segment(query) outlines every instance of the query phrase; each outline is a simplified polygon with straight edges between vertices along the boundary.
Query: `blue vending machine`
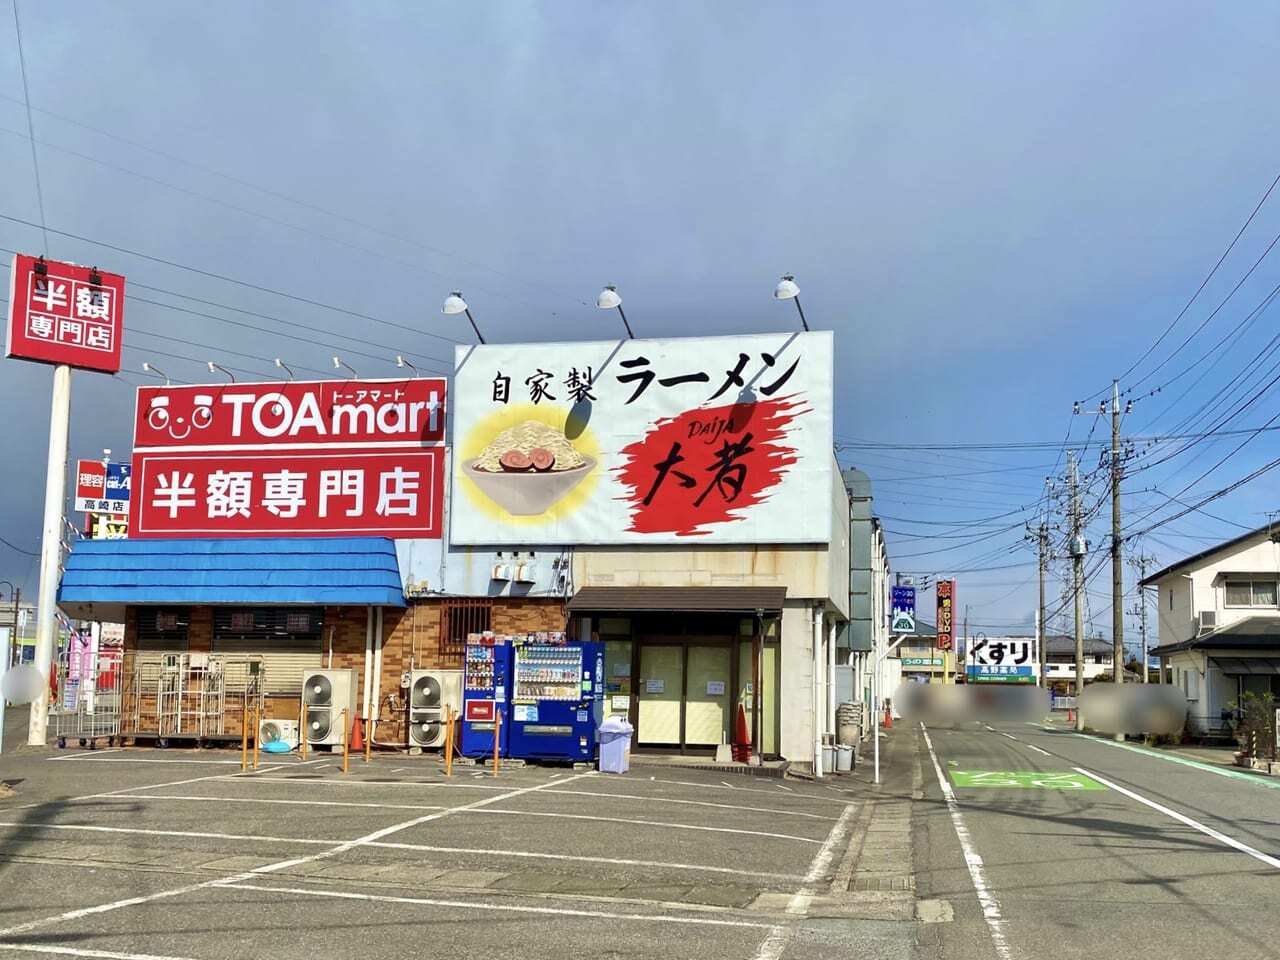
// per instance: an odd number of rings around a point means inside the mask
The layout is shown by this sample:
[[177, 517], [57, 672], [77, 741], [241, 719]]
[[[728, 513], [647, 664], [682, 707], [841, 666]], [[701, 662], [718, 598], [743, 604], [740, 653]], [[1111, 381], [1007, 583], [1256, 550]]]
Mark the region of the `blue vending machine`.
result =
[[478, 635], [469, 640], [465, 648], [461, 751], [464, 756], [480, 758], [493, 756], [496, 721], [501, 714], [498, 745], [500, 756], [508, 755], [509, 725], [508, 697], [511, 657], [511, 646], [504, 636]]
[[512, 692], [510, 726], [507, 748], [511, 756], [515, 758], [589, 762], [595, 758], [596, 732], [602, 719], [603, 697], [603, 647], [602, 643], [568, 641], [558, 634], [516, 638], [513, 643]]

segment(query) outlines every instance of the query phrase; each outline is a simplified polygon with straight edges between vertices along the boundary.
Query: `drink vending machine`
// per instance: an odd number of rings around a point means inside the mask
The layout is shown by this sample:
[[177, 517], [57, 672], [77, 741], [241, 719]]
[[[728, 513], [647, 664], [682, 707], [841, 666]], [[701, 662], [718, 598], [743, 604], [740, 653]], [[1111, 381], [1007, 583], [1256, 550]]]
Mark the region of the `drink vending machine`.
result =
[[559, 634], [513, 638], [513, 654], [511, 708], [506, 748], [511, 757], [588, 762], [595, 758], [596, 732], [602, 720], [604, 683], [603, 672], [603, 645], [598, 642], [568, 642]]
[[502, 721], [497, 733], [499, 754], [507, 756], [510, 717], [507, 707], [507, 695], [509, 684], [511, 646], [506, 637], [478, 634], [470, 636], [465, 647], [461, 753], [469, 757], [493, 756], [495, 727], [499, 713]]

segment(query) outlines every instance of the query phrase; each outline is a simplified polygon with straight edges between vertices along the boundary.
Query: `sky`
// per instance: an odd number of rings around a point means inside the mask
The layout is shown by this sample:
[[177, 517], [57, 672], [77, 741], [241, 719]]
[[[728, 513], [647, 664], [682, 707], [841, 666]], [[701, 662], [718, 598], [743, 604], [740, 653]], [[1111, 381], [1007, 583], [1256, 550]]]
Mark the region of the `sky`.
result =
[[[1267, 521], [1277, 470], [1154, 530], [1147, 527], [1222, 489], [1280, 455], [1280, 433], [1225, 434], [1264, 425], [1277, 413], [1271, 312], [1250, 313], [1280, 280], [1280, 258], [1261, 257], [1280, 228], [1280, 188], [1268, 199], [1195, 299], [1191, 299], [1280, 171], [1280, 132], [1267, 109], [1280, 76], [1280, 10], [1262, 3], [849, 3], [132, 4], [19, 2], [50, 256], [94, 264], [129, 277], [123, 375], [74, 374], [71, 457], [129, 450], [133, 392], [147, 360], [176, 380], [203, 381], [211, 358], [245, 379], [271, 379], [277, 355], [306, 375], [328, 370], [337, 351], [363, 376], [392, 376], [397, 352], [438, 373], [470, 330], [439, 308], [449, 290], [461, 289], [490, 342], [616, 336], [616, 317], [593, 306], [601, 284], [616, 283], [641, 337], [791, 330], [795, 311], [770, 296], [780, 273], [794, 273], [810, 324], [836, 333], [835, 433], [840, 460], [869, 473], [895, 568], [928, 581], [953, 574], [973, 632], [1030, 632], [1036, 600], [1035, 559], [1024, 525], [1048, 522], [1060, 555], [1062, 500], [1043, 500], [1046, 477], [1064, 474], [1067, 447], [1079, 450], [1089, 511], [1104, 492], [1097, 442], [1110, 436], [1095, 404], [1116, 376], [1132, 405], [1121, 430], [1134, 446], [1124, 486], [1126, 552], [1158, 566]], [[0, 537], [0, 574], [34, 597], [51, 373], [45, 366], [6, 361], [0, 388], [9, 428], [0, 433]], [[14, 30], [8, 10], [0, 25], [0, 260], [43, 244]], [[1088, 589], [1089, 632], [1110, 633], [1110, 575], [1100, 566]], [[1089, 521], [1090, 550], [1106, 550], [1106, 505]], [[1052, 613], [1060, 606], [1064, 563], [1054, 558], [1048, 589]], [[1218, 431], [1189, 445], [1159, 437]]]

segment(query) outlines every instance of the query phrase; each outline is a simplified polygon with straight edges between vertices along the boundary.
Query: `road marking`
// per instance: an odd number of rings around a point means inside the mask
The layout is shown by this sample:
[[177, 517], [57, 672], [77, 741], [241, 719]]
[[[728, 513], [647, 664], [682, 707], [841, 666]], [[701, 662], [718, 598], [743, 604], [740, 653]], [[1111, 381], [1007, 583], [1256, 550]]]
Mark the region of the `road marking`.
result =
[[1017, 741], [1017, 738], [1010, 734], [1001, 731], [1001, 735], [1007, 738], [1012, 740]]
[[745, 870], [725, 867], [657, 861], [496, 849], [463, 848], [406, 843], [376, 841], [366, 845], [373, 847], [418, 851], [475, 855], [492, 859], [507, 857], [557, 860], [561, 861], [631, 866], [641, 866], [677, 870], [711, 872], [744, 877], [794, 881], [806, 879], [797, 875]]
[[1172, 809], [1077, 766], [1077, 771], [1090, 777], [1126, 796], [1207, 835], [1276, 869], [1280, 869], [1280, 860], [1256, 849]]
[[101, 958], [101, 960], [190, 960], [174, 956], [100, 950], [88, 948], [75, 948], [62, 946], [0, 943], [0, 950], [13, 950], [54, 955], [94, 958]]
[[1052, 754], [1034, 745], [1028, 743], [1024, 745], [1028, 747], [1028, 748], [1037, 752], [1045, 756], [1052, 756]]
[[116, 794], [116, 798], [120, 799], [177, 801], [282, 805], [324, 806], [354, 808], [409, 810], [444, 810], [449, 808], [441, 805], [401, 804], [349, 801], [304, 800], [275, 798], [260, 798], [143, 794]]
[[[389, 783], [358, 780], [312, 779], [289, 777], [273, 777], [259, 776], [254, 778], [261, 782], [286, 783], [298, 786], [328, 786], [382, 788], [449, 788], [498, 792], [506, 790], [506, 786], [490, 784], [477, 784], [443, 781], [401, 781]], [[233, 776], [223, 775], [224, 779], [233, 780]], [[548, 781], [548, 785], [557, 782], [569, 781]]]
[[1101, 784], [1079, 773], [1034, 771], [970, 771], [950, 770], [953, 785], [958, 788], [1029, 788], [1075, 790], [1105, 790]]
[[824, 841], [802, 836], [737, 828], [730, 828], [657, 821], [553, 812], [536, 812], [487, 808], [468, 812], [478, 814], [523, 817], [540, 817], [618, 823], [676, 829], [734, 834], [792, 841], [818, 845]]
[[[819, 851], [815, 854], [804, 879], [804, 883], [791, 897], [786, 908], [786, 914], [793, 916], [804, 916], [816, 892], [817, 883], [825, 877], [837, 849], [845, 839], [853, 812], [857, 809], [857, 804], [847, 804], [831, 830]], [[779, 960], [794, 937], [796, 928], [794, 923], [770, 925], [769, 932], [757, 951], [755, 960]]]
[[[142, 896], [133, 897], [61, 913], [1, 929], [0, 937], [10, 936], [53, 924], [182, 895], [215, 886], [221, 886], [303, 864], [332, 857], [406, 829], [447, 816], [457, 811], [484, 806], [549, 787], [549, 782], [485, 798], [463, 806], [439, 811], [383, 828], [350, 841], [344, 841], [311, 855], [279, 861], [225, 877], [169, 889]], [[593, 772], [576, 775], [563, 782], [595, 776]], [[127, 828], [99, 828], [110, 832], [123, 831]], [[322, 844], [331, 844], [333, 841], [313, 841]]]
[[661, 914], [626, 913], [562, 908], [540, 907], [493, 902], [463, 901], [367, 894], [355, 892], [272, 886], [227, 881], [214, 884], [228, 890], [251, 890], [269, 893], [286, 893], [305, 896], [373, 902], [446, 907], [465, 910], [477, 910], [495, 913], [508, 912], [599, 919], [626, 920], [645, 922], [730, 927], [761, 928], [769, 926], [763, 922], [689, 917], [677, 917]]
[[287, 843], [309, 845], [331, 845], [336, 841], [308, 838], [295, 838], [271, 836], [243, 835], [209, 832], [180, 831], [161, 829], [114, 827], [90, 824], [62, 823], [35, 823], [28, 821], [0, 821], [0, 827], [7, 827], [25, 830], [48, 830], [81, 831], [119, 834], [245, 841], [260, 841], [268, 843]]
[[1280, 781], [1260, 775], [1231, 770], [1208, 763], [1191, 759], [1160, 751], [1105, 739], [1082, 733], [1074, 733], [1075, 736], [1112, 747], [1127, 750], [1174, 763], [1194, 768], [1220, 776], [1241, 780], [1272, 789], [1280, 789]]
[[995, 952], [999, 960], [1011, 960], [1013, 954], [1004, 932], [1005, 922], [1002, 917], [999, 903], [989, 888], [982, 859], [975, 848], [952, 787], [943, 773], [925, 725], [921, 723], [921, 729], [935, 772], [939, 786], [943, 795], [956, 833], [961, 846], [968, 871], [987, 924]]
[[769, 814], [816, 819], [831, 822], [839, 819], [833, 817], [792, 810], [782, 810], [774, 808], [765, 808], [656, 796], [646, 796], [574, 790], [546, 789], [546, 793], [565, 795], [598, 797], [608, 799], [624, 799], [676, 804], [702, 806], [715, 808], [765, 813]]
[[95, 754], [103, 754], [120, 752], [125, 748], [121, 747], [117, 747], [99, 751], [98, 750], [67, 754], [46, 758], [51, 761], [61, 761], [79, 759], [85, 756], [91, 756]]

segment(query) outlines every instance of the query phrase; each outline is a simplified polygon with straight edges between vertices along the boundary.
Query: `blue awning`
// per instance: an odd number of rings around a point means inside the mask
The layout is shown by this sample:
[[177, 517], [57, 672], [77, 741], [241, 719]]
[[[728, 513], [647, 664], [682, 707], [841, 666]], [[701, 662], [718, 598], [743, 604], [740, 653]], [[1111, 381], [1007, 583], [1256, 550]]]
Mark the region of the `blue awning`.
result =
[[124, 605], [359, 605], [405, 607], [405, 603], [394, 542], [384, 538], [248, 538], [240, 539], [127, 539], [78, 542], [66, 562], [57, 602], [72, 617], [122, 621]]

